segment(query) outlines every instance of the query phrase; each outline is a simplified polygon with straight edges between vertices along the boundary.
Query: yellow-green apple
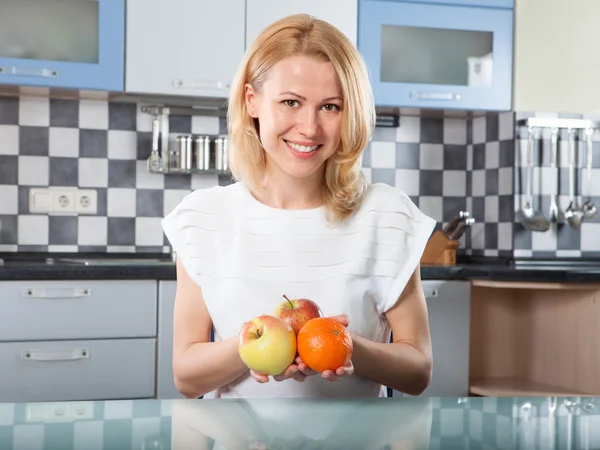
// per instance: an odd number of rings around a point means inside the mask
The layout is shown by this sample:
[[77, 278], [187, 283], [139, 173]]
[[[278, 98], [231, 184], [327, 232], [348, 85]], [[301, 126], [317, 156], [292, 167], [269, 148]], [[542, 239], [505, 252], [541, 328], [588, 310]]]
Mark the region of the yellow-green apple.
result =
[[283, 296], [285, 300], [276, 306], [274, 313], [275, 316], [287, 322], [292, 328], [297, 335], [303, 325], [311, 319], [324, 316], [319, 306], [314, 302], [306, 298], [294, 299], [290, 300], [285, 294]]
[[238, 350], [240, 357], [247, 367], [258, 373], [271, 376], [280, 374], [293, 362], [296, 356], [296, 335], [290, 325], [280, 318], [270, 315], [259, 315], [248, 322], [240, 329]]

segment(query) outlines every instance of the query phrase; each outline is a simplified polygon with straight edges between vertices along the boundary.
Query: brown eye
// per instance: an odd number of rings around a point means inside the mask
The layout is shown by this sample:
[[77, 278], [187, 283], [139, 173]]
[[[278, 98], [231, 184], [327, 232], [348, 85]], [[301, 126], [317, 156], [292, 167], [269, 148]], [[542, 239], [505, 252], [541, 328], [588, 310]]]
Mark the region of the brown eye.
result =
[[285, 101], [281, 102], [287, 106], [294, 108], [298, 106], [298, 101], [296, 100], [283, 100]]
[[322, 107], [325, 108], [326, 111], [336, 111], [340, 109], [340, 108], [338, 105], [334, 104], [327, 104]]

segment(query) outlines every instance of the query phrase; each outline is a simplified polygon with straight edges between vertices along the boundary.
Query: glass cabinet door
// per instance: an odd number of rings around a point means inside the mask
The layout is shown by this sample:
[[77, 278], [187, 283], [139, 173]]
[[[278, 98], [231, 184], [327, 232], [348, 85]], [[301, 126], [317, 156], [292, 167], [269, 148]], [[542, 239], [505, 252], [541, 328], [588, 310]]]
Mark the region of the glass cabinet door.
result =
[[483, 109], [510, 109], [512, 85], [512, 9], [471, 7], [369, 0], [362, 1], [359, 17], [359, 47], [369, 67], [377, 103], [383, 106], [402, 106]]
[[0, 83], [98, 89], [113, 89], [122, 90], [124, 58], [124, 0], [2, 0], [0, 8]]

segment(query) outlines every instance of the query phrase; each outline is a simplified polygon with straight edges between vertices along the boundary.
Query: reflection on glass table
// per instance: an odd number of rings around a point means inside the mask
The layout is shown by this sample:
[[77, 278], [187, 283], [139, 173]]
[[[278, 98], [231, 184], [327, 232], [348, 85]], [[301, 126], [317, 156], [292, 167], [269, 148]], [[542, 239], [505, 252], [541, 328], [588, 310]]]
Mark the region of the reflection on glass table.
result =
[[407, 397], [396, 399], [329, 400], [272, 399], [226, 400], [138, 400], [83, 402], [0, 404], [0, 449], [29, 450], [37, 449], [110, 450], [124, 449], [147, 450], [224, 450], [274, 450], [345, 449], [369, 450], [428, 449], [593, 449], [600, 448], [600, 409], [596, 398], [589, 397], [549, 398], [415, 398]]

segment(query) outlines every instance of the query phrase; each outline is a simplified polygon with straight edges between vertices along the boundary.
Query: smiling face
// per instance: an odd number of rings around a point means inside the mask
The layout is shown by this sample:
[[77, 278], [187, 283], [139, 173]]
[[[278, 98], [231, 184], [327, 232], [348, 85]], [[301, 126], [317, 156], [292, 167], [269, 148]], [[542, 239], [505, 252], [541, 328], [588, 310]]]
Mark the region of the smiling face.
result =
[[313, 177], [322, 180], [325, 161], [334, 154], [341, 141], [342, 109], [343, 103], [342, 91], [332, 64], [307, 56], [294, 56], [283, 59], [272, 67], [259, 92], [255, 91], [250, 85], [246, 85], [246, 105], [251, 116], [258, 119], [261, 143], [266, 153], [267, 169], [268, 174], [276, 171], [295, 178]]

